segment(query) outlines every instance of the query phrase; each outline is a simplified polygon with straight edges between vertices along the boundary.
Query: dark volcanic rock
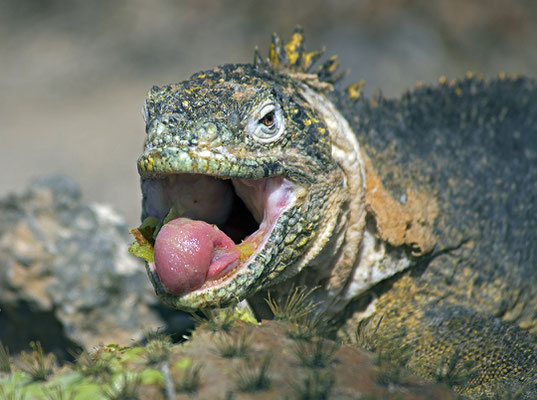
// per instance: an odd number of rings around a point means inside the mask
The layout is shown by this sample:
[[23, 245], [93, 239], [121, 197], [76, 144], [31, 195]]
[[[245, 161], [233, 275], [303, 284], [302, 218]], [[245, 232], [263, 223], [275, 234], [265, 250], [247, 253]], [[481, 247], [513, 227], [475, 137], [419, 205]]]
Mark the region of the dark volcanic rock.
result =
[[38, 339], [46, 350], [55, 352], [60, 358], [66, 357], [69, 350], [92, 347], [102, 343], [130, 344], [133, 339], [140, 339], [144, 329], [154, 329], [164, 324], [159, 307], [154, 296], [142, 264], [126, 252], [130, 241], [128, 230], [120, 216], [108, 206], [100, 204], [87, 204], [82, 199], [78, 185], [68, 177], [54, 176], [37, 179], [22, 195], [11, 195], [0, 201], [0, 341], [14, 352], [28, 346], [29, 341]]

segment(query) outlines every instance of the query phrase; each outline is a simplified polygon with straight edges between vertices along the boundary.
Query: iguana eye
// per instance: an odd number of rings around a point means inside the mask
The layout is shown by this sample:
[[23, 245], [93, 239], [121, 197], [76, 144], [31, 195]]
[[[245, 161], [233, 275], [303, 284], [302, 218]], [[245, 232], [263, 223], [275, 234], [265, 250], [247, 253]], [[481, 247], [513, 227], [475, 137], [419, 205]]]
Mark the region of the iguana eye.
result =
[[274, 126], [274, 120], [275, 118], [274, 111], [270, 111], [272, 112], [267, 113], [259, 122], [270, 128], [270, 127]]
[[262, 143], [270, 143], [275, 141], [283, 134], [284, 128], [284, 121], [281, 109], [278, 103], [270, 102], [263, 105], [253, 116], [248, 123], [247, 130], [251, 137], [255, 140]]

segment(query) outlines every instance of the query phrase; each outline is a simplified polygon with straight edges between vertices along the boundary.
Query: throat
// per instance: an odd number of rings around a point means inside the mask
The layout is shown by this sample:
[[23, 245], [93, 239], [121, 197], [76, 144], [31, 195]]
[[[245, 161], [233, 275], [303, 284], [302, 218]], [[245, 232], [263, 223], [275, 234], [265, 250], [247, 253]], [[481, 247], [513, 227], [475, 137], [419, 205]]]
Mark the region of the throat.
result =
[[251, 208], [247, 206], [243, 200], [238, 194], [236, 190], [232, 190], [232, 206], [225, 222], [217, 226], [237, 244], [239, 243], [259, 229], [259, 221], [253, 213]]

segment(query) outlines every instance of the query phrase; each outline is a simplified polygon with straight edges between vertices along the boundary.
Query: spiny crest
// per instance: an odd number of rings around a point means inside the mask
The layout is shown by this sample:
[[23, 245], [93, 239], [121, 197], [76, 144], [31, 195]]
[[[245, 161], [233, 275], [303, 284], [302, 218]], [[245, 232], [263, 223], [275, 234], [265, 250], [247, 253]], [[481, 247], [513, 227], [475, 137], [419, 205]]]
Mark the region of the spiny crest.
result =
[[321, 57], [325, 53], [325, 48], [307, 53], [304, 44], [304, 36], [302, 27], [296, 27], [289, 42], [283, 46], [277, 34], [273, 34], [268, 57], [267, 59], [263, 59], [256, 47], [254, 55], [254, 65], [261, 68], [285, 71], [294, 78], [303, 81], [311, 86], [321, 90], [333, 90], [332, 85], [343, 78], [347, 71], [337, 71], [339, 67], [339, 63], [336, 56], [332, 56], [325, 62], [312, 71], [312, 67]]

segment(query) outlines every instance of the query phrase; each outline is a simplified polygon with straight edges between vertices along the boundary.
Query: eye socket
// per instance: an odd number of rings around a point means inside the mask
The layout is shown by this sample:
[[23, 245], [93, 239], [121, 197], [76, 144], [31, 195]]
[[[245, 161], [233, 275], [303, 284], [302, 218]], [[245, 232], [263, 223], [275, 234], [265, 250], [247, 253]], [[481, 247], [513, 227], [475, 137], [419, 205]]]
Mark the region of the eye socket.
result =
[[269, 102], [260, 107], [259, 111], [255, 113], [253, 117], [249, 120], [247, 128], [249, 135], [255, 140], [262, 143], [270, 143], [275, 141], [284, 133], [284, 120], [281, 108], [278, 103], [273, 102]]

